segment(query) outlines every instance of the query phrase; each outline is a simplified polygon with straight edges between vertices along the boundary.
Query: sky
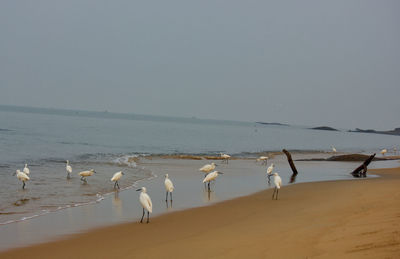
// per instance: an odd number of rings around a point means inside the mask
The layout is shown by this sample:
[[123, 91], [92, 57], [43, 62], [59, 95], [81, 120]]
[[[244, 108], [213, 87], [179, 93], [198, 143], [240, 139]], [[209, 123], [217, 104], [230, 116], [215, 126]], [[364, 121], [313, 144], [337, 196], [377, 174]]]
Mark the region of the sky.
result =
[[298, 125], [325, 126], [350, 129], [357, 128], [391, 129], [400, 126], [400, 1], [341, 0], [329, 1], [242, 1], [234, 0], [170, 1], [40, 0], [1, 0], [0, 8], [0, 104], [143, 114], [250, 121], [278, 122]]

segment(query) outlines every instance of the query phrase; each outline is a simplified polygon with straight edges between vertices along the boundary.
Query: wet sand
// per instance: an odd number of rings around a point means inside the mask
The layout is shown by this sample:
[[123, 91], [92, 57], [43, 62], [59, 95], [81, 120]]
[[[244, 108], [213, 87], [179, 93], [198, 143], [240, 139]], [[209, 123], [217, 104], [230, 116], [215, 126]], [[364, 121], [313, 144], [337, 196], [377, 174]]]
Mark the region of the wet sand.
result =
[[178, 258], [340, 258], [400, 258], [400, 168], [394, 169], [368, 170], [383, 177], [351, 181], [338, 181], [303, 183], [283, 187], [278, 200], [271, 200], [272, 189], [208, 206], [173, 212], [153, 218], [150, 224], [129, 223], [97, 229], [86, 233], [69, 236], [63, 240], [4, 252], [0, 254], [1, 258]]

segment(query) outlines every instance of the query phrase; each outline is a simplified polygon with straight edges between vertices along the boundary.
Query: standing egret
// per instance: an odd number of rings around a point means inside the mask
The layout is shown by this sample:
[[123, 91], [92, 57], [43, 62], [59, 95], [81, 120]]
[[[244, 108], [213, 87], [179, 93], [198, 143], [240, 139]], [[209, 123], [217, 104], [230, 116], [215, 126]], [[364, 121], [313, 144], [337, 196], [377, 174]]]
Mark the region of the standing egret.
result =
[[204, 178], [203, 183], [208, 183], [208, 189], [210, 192], [210, 182], [214, 180], [218, 177], [219, 174], [223, 174], [223, 173], [218, 171], [214, 171], [210, 173]]
[[222, 153], [220, 153], [223, 163], [224, 162], [228, 164], [228, 162], [231, 157], [230, 155]]
[[272, 162], [271, 164], [267, 169], [268, 184], [269, 182], [270, 184], [270, 177], [272, 176], [272, 172], [274, 169], [274, 165]]
[[166, 203], [168, 199], [168, 193], [170, 193], [170, 199], [172, 203], [172, 193], [174, 189], [174, 186], [172, 182], [169, 178], [168, 174], [165, 174], [165, 183], [164, 181], [166, 192]]
[[384, 156], [387, 152], [387, 149], [385, 149], [387, 148], [383, 149], [379, 152]]
[[27, 176], [28, 175], [30, 174], [30, 169], [28, 167], [26, 163], [25, 166], [23, 170], [23, 174], [24, 172]]
[[143, 208], [143, 214], [140, 223], [142, 223], [144, 215], [145, 215], [145, 208], [147, 211], [147, 223], [149, 223], [149, 213], [152, 213], [152, 202], [150, 196], [145, 192], [147, 191], [145, 187], [140, 188], [142, 189], [138, 189], [135, 191], [141, 191], [141, 192], [139, 200]]
[[[208, 175], [207, 174], [214, 170], [216, 166], [216, 164], [212, 162], [211, 164], [207, 164], [200, 168], [199, 171], [201, 171], [205, 173], [204, 178]], [[206, 188], [206, 183], [205, 186]]]
[[393, 149], [394, 154], [396, 155], [397, 153], [397, 148], [395, 146]]
[[337, 151], [335, 147], [333, 146], [331, 146], [333, 152], [336, 153]]
[[266, 156], [260, 156], [260, 157], [256, 159], [256, 162], [262, 161], [261, 162], [262, 165], [267, 165], [267, 160], [270, 158]]
[[72, 168], [69, 163], [69, 160], [65, 161], [68, 163], [66, 165], [67, 179], [70, 179], [70, 175], [72, 172]]
[[31, 179], [28, 177], [30, 176], [26, 175], [23, 171], [22, 173], [19, 169], [15, 171], [17, 172], [13, 174], [19, 179], [17, 180], [19, 180], [23, 182], [23, 185], [22, 187], [24, 190], [25, 186], [25, 182]]
[[82, 177], [81, 178], [80, 180], [85, 182], [86, 184], [87, 182], [87, 181], [86, 177], [91, 176], [95, 173], [97, 172], [93, 169], [90, 170], [86, 171], [79, 172], [81, 173], [78, 174]]
[[116, 172], [111, 179], [111, 181], [114, 181], [115, 182], [114, 186], [114, 190], [115, 189], [117, 185], [118, 189], [120, 189], [120, 187], [118, 183], [118, 182], [124, 173], [121, 171], [117, 172]]
[[273, 174], [274, 178], [274, 184], [275, 186], [274, 191], [272, 197], [273, 200], [274, 198], [275, 192], [276, 194], [276, 201], [278, 198], [278, 192], [281, 187], [282, 183], [282, 179], [281, 178], [278, 174], [279, 173], [275, 173]]

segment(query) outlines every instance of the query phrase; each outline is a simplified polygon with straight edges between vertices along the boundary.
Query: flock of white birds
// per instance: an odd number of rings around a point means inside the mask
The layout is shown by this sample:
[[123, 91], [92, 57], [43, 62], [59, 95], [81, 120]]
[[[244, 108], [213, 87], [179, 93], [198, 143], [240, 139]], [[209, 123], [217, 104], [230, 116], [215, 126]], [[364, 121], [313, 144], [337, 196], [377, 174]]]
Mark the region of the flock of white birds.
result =
[[[217, 165], [213, 162], [211, 164], [207, 164], [200, 168], [199, 171], [204, 172], [203, 184], [208, 185], [208, 191], [210, 191], [210, 183], [216, 179], [222, 172], [215, 170]], [[152, 213], [152, 202], [150, 197], [147, 193], [146, 187], [143, 187], [136, 190], [141, 192], [139, 200], [143, 208], [143, 214], [140, 222], [142, 223], [146, 210], [147, 212], [147, 223], [149, 223], [149, 214]], [[278, 193], [282, 185], [282, 180], [277, 172], [273, 172], [275, 167], [273, 163], [267, 168], [267, 173], [266, 175], [269, 183], [272, 176], [274, 177], [274, 191], [271, 199], [278, 199]], [[25, 189], [26, 182], [30, 180], [30, 170], [26, 164], [22, 171], [18, 169], [14, 175], [16, 175], [17, 179], [23, 183], [22, 189]], [[166, 203], [168, 200], [168, 194], [170, 194], [170, 200], [172, 203], [172, 193], [174, 189], [173, 183], [166, 173], [164, 182], [166, 191]], [[97, 172], [93, 169], [82, 171], [77, 174], [82, 178], [80, 180], [87, 183], [87, 178]], [[121, 170], [113, 174], [111, 181], [114, 182], [114, 188], [120, 188], [118, 181], [121, 179], [124, 174]], [[66, 164], [67, 179], [70, 179], [72, 171], [72, 167], [67, 159]], [[256, 163], [261, 161], [261, 165], [267, 165], [268, 157], [266, 156], [261, 156], [256, 159]], [[228, 163], [231, 156], [227, 154], [221, 153], [222, 163]], [[379, 152], [384, 156], [388, 152], [387, 149], [383, 149]], [[332, 151], [336, 153], [337, 151], [332, 145]], [[395, 147], [393, 151], [396, 155], [397, 149]]]

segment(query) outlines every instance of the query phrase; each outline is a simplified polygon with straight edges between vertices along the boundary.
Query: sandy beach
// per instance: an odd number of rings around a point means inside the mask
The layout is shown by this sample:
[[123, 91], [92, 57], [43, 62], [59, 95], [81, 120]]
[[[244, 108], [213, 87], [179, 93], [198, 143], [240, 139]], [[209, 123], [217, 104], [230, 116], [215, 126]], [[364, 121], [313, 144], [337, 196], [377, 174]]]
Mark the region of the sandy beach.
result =
[[286, 186], [280, 191], [279, 201], [271, 200], [272, 190], [265, 190], [252, 195], [218, 203], [214, 205], [169, 213], [152, 219], [150, 224], [128, 223], [94, 230], [86, 233], [69, 236], [62, 240], [33, 246], [6, 251], [0, 254], [1, 258], [143, 258], [310, 258], [398, 258], [400, 254], [400, 187], [400, 168], [369, 170], [382, 177], [352, 181], [337, 181], [306, 183]]

